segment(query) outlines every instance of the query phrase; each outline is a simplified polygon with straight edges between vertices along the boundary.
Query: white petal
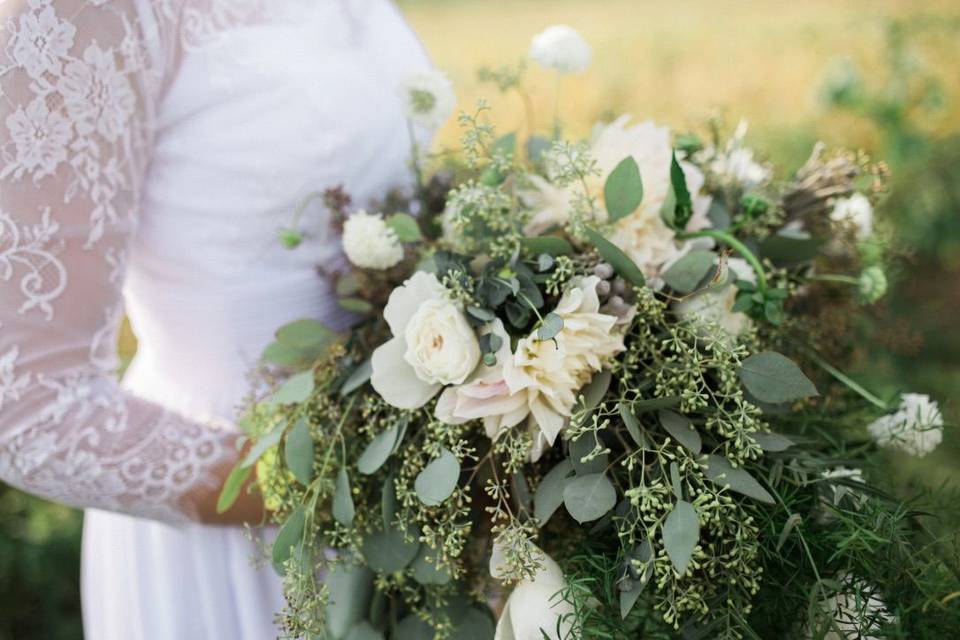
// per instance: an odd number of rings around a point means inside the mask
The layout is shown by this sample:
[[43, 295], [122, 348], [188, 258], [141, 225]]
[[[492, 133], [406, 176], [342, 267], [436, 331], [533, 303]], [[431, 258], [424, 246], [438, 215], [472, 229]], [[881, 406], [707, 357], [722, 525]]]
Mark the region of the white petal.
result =
[[444, 289], [434, 274], [418, 271], [401, 286], [394, 289], [391, 293], [383, 314], [394, 336], [403, 335], [406, 325], [424, 301], [443, 297]]
[[406, 343], [400, 338], [393, 338], [376, 349], [372, 355], [372, 369], [371, 384], [386, 402], [397, 408], [406, 409], [414, 409], [423, 406], [439, 391], [442, 385], [423, 382], [404, 358]]

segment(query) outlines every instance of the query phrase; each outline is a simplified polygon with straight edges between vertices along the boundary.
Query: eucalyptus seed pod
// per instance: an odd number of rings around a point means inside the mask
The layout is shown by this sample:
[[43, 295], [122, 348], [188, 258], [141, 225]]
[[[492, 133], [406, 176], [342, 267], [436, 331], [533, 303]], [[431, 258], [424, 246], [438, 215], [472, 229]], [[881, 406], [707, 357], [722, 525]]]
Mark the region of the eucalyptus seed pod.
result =
[[612, 281], [612, 292], [619, 296], [625, 296], [630, 290], [625, 280], [618, 277]]
[[613, 277], [614, 273], [613, 267], [609, 263], [603, 262], [596, 264], [593, 270], [593, 273], [602, 280], [608, 280]]
[[605, 298], [610, 295], [611, 291], [611, 283], [607, 280], [600, 280], [596, 286], [596, 290], [597, 294], [601, 299]]

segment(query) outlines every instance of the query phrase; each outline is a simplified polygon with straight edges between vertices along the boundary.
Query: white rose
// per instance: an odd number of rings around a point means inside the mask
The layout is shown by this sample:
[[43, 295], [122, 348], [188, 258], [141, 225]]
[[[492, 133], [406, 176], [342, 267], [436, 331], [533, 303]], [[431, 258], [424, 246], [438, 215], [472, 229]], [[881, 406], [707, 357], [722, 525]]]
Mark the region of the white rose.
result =
[[852, 226], [857, 240], [862, 241], [866, 239], [872, 234], [873, 226], [873, 208], [868, 197], [858, 192], [847, 198], [838, 199], [830, 215], [831, 220]]
[[453, 113], [457, 101], [452, 84], [444, 74], [436, 69], [411, 74], [401, 84], [399, 90], [408, 118], [418, 125], [430, 130], [435, 130], [442, 126]]
[[567, 25], [554, 25], [547, 28], [532, 39], [529, 56], [544, 68], [557, 69], [560, 73], [571, 74], [581, 73], [588, 68], [591, 58], [591, 49], [589, 45], [577, 31]]
[[464, 381], [477, 365], [481, 354], [476, 336], [459, 308], [447, 299], [445, 290], [433, 274], [418, 271], [403, 285], [393, 291], [384, 310], [384, 316], [394, 337], [376, 349], [372, 356], [372, 386], [390, 405], [404, 409], [413, 409], [424, 405], [446, 384], [458, 384]]
[[357, 267], [380, 270], [387, 269], [396, 265], [403, 259], [403, 248], [394, 230], [389, 227], [381, 216], [361, 210], [348, 217], [344, 224], [342, 246], [349, 261]]
[[[494, 640], [566, 640], [579, 637], [571, 634], [573, 623], [573, 605], [565, 600], [561, 595], [567, 588], [567, 582], [561, 569], [554, 560], [541, 551], [541, 568], [532, 579], [522, 581], [513, 590], [508, 598], [497, 624]], [[499, 568], [503, 554], [495, 543], [491, 561], [491, 575], [496, 578], [501, 574]], [[561, 633], [557, 636], [558, 620]]]

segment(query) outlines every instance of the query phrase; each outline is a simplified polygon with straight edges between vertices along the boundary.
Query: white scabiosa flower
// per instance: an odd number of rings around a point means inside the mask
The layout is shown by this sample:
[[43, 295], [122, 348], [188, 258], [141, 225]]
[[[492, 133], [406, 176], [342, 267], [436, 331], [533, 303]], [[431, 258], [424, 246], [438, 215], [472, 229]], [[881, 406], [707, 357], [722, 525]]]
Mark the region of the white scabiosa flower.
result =
[[589, 67], [592, 53], [591, 48], [579, 33], [570, 26], [561, 24], [548, 27], [533, 38], [531, 43], [529, 55], [532, 59], [545, 68], [554, 69], [564, 74], [576, 74], [581, 73]]
[[837, 200], [830, 215], [831, 221], [852, 226], [856, 239], [862, 241], [866, 239], [873, 233], [873, 208], [868, 197], [858, 192], [848, 197]]
[[453, 87], [448, 78], [441, 72], [437, 70], [430, 70], [416, 73], [409, 76], [402, 82], [399, 90], [408, 118], [416, 124], [430, 130], [435, 130], [444, 124], [454, 111], [456, 99]]
[[462, 383], [475, 369], [481, 357], [479, 344], [475, 333], [460, 308], [448, 299], [444, 288], [433, 274], [418, 271], [401, 286], [393, 290], [383, 313], [394, 337], [376, 349], [371, 358], [372, 370], [371, 385], [388, 404], [401, 409], [412, 409], [422, 407], [445, 385]]
[[344, 225], [342, 240], [343, 249], [349, 261], [357, 267], [379, 270], [389, 269], [399, 263], [403, 257], [403, 248], [394, 230], [389, 227], [381, 215], [360, 210], [348, 217]]
[[[497, 624], [494, 640], [565, 640], [578, 637], [573, 630], [573, 605], [562, 597], [568, 586], [561, 567], [551, 558], [540, 550], [542, 566], [533, 577], [522, 581], [515, 587], [509, 596]], [[495, 543], [490, 565], [491, 575], [495, 578], [500, 578], [503, 552]]]
[[868, 431], [880, 447], [899, 449], [911, 455], [922, 457], [934, 450], [942, 442], [943, 432], [943, 418], [937, 403], [931, 400], [928, 395], [911, 393], [901, 396], [901, 405], [897, 411], [877, 419], [868, 426]]
[[[820, 603], [822, 615], [826, 618], [820, 626], [820, 631], [826, 630], [826, 634], [821, 637], [825, 640], [878, 640], [887, 634], [881, 635], [882, 627], [894, 621], [884, 602], [877, 593], [877, 589], [858, 579], [854, 579], [842, 574], [835, 579], [845, 586], [845, 590], [834, 593]], [[811, 638], [815, 635], [808, 631], [807, 636]]]

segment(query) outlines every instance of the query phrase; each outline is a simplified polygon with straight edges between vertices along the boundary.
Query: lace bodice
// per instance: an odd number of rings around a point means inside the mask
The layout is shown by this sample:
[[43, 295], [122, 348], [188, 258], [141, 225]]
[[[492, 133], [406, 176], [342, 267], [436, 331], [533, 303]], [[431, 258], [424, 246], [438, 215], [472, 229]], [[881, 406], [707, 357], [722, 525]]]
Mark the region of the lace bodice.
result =
[[[171, 520], [191, 517], [191, 495], [213, 481], [210, 470], [237, 455], [229, 411], [252, 355], [287, 316], [310, 312], [342, 323], [315, 271], [317, 259], [337, 261], [336, 243], [322, 232], [317, 209], [303, 221], [319, 231], [299, 252], [285, 252], [273, 239], [304, 193], [342, 183], [359, 201], [406, 180], [406, 131], [394, 89], [401, 75], [428, 62], [390, 4], [379, 0], [5, 0], [0, 11], [0, 478], [23, 489], [67, 503]], [[135, 367], [144, 383], [134, 393], [116, 383], [116, 337], [125, 302], [142, 344]], [[177, 404], [153, 388], [166, 386], [194, 399]], [[204, 402], [204, 395], [230, 397], [230, 402]]]

